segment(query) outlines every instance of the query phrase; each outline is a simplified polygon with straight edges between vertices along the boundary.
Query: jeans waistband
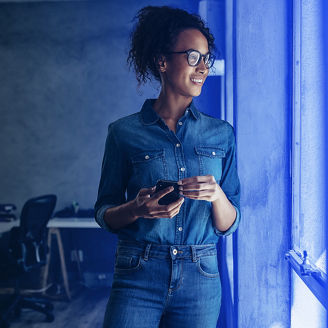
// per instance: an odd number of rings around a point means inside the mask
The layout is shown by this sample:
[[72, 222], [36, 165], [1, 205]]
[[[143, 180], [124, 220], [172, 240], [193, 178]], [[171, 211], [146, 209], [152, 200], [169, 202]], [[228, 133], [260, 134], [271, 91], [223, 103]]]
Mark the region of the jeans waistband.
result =
[[120, 240], [119, 239], [117, 247], [116, 254], [123, 255], [132, 255], [143, 256], [144, 260], [147, 260], [152, 257], [160, 258], [173, 259], [185, 259], [189, 258], [196, 262], [198, 258], [205, 256], [213, 256], [217, 254], [216, 244], [196, 245], [165, 245], [152, 243], [132, 241]]

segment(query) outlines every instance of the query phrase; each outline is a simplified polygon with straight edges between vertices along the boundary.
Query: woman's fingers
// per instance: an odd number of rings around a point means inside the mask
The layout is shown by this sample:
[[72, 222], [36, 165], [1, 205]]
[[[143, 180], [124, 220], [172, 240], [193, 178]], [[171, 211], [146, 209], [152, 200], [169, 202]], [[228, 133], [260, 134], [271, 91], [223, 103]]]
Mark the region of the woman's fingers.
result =
[[177, 200], [177, 201], [172, 203], [168, 205], [158, 205], [154, 210], [149, 213], [151, 218], [164, 218], [168, 217], [171, 218], [178, 214], [182, 205], [184, 201], [184, 198], [182, 197]]
[[151, 197], [154, 193], [155, 191], [155, 187], [151, 187], [149, 188], [143, 188], [139, 190], [138, 197], [139, 199], [146, 200], [146, 199]]
[[157, 201], [164, 196], [169, 193], [173, 191], [174, 189], [174, 187], [170, 186], [166, 188], [163, 188], [165, 189], [159, 191], [155, 193], [154, 192], [153, 199]]
[[182, 196], [180, 199], [175, 202], [168, 205], [160, 205], [159, 209], [157, 213], [168, 213], [172, 212], [178, 208], [183, 204], [184, 200], [184, 199]]
[[152, 187], [148, 188], [144, 188], [140, 189], [139, 194], [141, 196], [152, 195], [155, 191], [155, 187]]
[[182, 191], [186, 191], [203, 190], [207, 190], [215, 188], [216, 182], [214, 183], [206, 183], [192, 184], [188, 184], [181, 186], [179, 186], [179, 190]]
[[189, 197], [189, 196], [200, 197], [204, 197], [209, 196], [215, 192], [215, 189], [209, 189], [205, 190], [199, 190], [187, 191], [183, 191], [183, 195]]
[[171, 218], [178, 214], [180, 210], [181, 206], [184, 201], [184, 197], [180, 197], [177, 201], [167, 205], [159, 205], [158, 200], [174, 190], [174, 187], [170, 186], [162, 190], [155, 192], [156, 187], [148, 188], [144, 188], [139, 191], [137, 204], [140, 208], [140, 213], [142, 217], [149, 218]]

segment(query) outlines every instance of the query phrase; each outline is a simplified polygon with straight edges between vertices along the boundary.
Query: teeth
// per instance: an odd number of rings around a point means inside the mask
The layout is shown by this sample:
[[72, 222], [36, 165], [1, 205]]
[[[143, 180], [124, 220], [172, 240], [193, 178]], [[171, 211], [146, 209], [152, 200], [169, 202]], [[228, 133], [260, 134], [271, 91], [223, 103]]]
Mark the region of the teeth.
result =
[[192, 81], [198, 83], [202, 83], [203, 80], [201, 79], [191, 79]]

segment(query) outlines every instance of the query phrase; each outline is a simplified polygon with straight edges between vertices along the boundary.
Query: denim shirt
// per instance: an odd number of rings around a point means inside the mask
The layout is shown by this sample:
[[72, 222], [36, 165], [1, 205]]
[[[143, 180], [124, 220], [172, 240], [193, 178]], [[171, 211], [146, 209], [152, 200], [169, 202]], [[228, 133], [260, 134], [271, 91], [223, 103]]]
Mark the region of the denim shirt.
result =
[[[192, 102], [178, 122], [176, 132], [171, 131], [152, 106], [154, 99], [147, 99], [140, 112], [121, 118], [109, 125], [102, 166], [101, 176], [95, 210], [96, 220], [100, 226], [118, 235], [118, 239], [155, 243], [169, 245], [194, 245], [216, 243], [220, 236], [228, 235], [235, 231], [240, 221], [240, 186], [236, 164], [235, 140], [233, 127], [227, 122], [207, 115], [197, 110]], [[151, 219], [139, 217], [136, 221], [118, 230], [111, 229], [104, 221], [104, 213], [108, 208], [120, 205], [135, 198], [141, 188], [154, 187], [158, 179], [173, 180], [177, 181], [184, 178], [209, 174], [213, 175], [229, 200], [235, 208], [237, 213], [235, 221], [227, 231], [221, 232], [214, 225], [211, 202], [203, 200], [194, 200], [186, 197], [178, 214], [171, 219], [167, 218], [161, 218]]]

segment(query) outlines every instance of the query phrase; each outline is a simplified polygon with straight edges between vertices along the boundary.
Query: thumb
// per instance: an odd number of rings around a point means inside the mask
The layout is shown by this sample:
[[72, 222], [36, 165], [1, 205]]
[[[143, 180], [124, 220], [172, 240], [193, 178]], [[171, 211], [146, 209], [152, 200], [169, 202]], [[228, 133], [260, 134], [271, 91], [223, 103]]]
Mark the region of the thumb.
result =
[[154, 187], [149, 188], [149, 193], [151, 197], [155, 192], [156, 188], [156, 187], [157, 186], [152, 186]]

